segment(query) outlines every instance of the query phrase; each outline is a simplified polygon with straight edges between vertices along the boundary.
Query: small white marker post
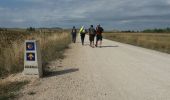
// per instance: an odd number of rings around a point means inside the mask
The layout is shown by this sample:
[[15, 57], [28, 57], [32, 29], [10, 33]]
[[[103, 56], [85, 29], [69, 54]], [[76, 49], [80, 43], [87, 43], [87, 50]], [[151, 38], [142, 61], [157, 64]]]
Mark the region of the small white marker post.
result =
[[35, 75], [39, 77], [39, 78], [42, 77], [43, 74], [42, 69], [41, 53], [39, 45], [39, 42], [35, 40], [26, 40], [25, 43], [25, 47], [24, 62], [24, 74], [27, 75]]

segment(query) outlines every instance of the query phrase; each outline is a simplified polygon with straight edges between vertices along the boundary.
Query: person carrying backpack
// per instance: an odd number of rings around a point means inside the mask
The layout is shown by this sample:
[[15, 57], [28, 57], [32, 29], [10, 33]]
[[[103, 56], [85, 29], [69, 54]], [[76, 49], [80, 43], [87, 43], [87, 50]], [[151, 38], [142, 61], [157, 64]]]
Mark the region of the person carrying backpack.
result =
[[80, 29], [79, 33], [80, 33], [82, 45], [84, 45], [84, 41], [86, 32], [86, 30], [83, 25]]
[[73, 28], [71, 32], [72, 38], [72, 42], [75, 43], [76, 42], [77, 30], [74, 25]]
[[96, 42], [95, 46], [97, 47], [98, 45], [98, 41], [100, 41], [100, 48], [102, 44], [102, 34], [104, 30], [103, 29], [100, 25], [101, 24], [97, 25], [96, 30], [96, 35], [97, 33], [96, 38]]
[[92, 24], [89, 29], [89, 34], [90, 46], [94, 48], [94, 39], [96, 34], [96, 30], [92, 27], [94, 26]]

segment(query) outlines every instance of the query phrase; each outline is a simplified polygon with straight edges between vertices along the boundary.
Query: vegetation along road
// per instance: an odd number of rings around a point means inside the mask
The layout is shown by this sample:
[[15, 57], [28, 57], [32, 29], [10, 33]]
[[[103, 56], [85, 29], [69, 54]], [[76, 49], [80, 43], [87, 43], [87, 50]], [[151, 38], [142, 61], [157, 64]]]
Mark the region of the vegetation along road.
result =
[[103, 41], [103, 48], [90, 48], [87, 37], [85, 46], [81, 46], [80, 40], [78, 43], [70, 45], [70, 49], [67, 50], [65, 54], [65, 59], [53, 61], [48, 65], [51, 70], [47, 75], [47, 76], [41, 79], [32, 81], [31, 83], [22, 90], [22, 93], [19, 98], [21, 100], [170, 100], [170, 59], [170, 55], [168, 54], [155, 51], [126, 44], [124, 44], [112, 41], [106, 40]]

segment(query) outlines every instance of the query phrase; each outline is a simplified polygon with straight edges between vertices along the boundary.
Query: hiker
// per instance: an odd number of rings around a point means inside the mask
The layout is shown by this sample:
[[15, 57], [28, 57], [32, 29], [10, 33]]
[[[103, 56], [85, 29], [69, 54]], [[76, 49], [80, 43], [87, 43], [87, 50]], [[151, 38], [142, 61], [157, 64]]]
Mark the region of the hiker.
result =
[[90, 46], [94, 48], [94, 39], [96, 34], [96, 30], [92, 27], [94, 26], [92, 24], [89, 29], [89, 34]]
[[100, 41], [100, 44], [99, 44], [101, 48], [102, 42], [102, 34], [104, 30], [103, 29], [100, 25], [101, 24], [97, 25], [96, 30], [96, 42], [95, 46], [97, 47], [98, 45], [98, 41]]
[[84, 45], [85, 34], [87, 33], [85, 28], [84, 27], [83, 25], [80, 29], [79, 33], [80, 33], [82, 45]]
[[75, 43], [76, 42], [77, 30], [74, 25], [71, 33], [72, 37], [72, 42]]

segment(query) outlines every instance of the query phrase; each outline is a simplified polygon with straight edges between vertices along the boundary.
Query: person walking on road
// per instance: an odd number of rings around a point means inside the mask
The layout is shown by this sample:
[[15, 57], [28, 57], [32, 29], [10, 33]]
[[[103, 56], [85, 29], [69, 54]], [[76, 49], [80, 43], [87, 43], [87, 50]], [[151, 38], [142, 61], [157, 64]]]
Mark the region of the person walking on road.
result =
[[94, 39], [96, 34], [96, 30], [92, 27], [94, 26], [92, 24], [89, 29], [89, 34], [90, 46], [94, 48]]
[[95, 46], [97, 47], [98, 45], [99, 40], [100, 42], [100, 44], [99, 44], [101, 48], [102, 42], [102, 34], [104, 30], [103, 29], [100, 25], [101, 24], [97, 25], [96, 30], [96, 35], [97, 33], [96, 38], [96, 42]]
[[72, 42], [75, 43], [76, 43], [77, 30], [74, 25], [71, 33], [72, 37]]
[[84, 41], [86, 32], [86, 30], [83, 25], [80, 29], [79, 33], [80, 33], [82, 45], [84, 45]]

